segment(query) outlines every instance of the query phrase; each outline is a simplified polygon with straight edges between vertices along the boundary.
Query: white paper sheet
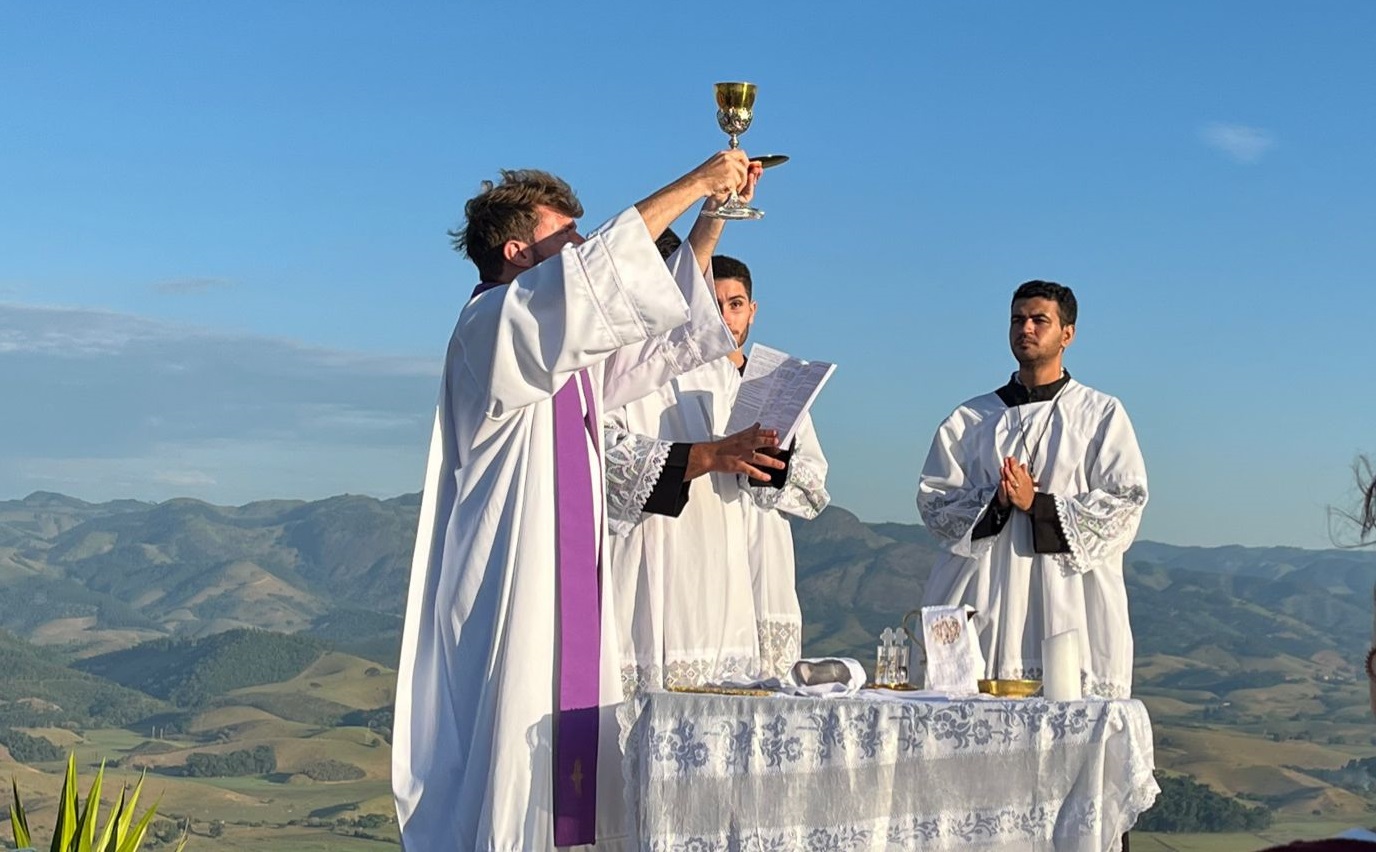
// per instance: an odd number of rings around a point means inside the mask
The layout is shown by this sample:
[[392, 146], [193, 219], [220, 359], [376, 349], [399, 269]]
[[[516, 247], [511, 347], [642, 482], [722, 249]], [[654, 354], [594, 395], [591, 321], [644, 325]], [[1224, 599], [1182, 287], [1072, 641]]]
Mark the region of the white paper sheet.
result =
[[764, 428], [778, 430], [781, 447], [787, 447], [792, 440], [804, 416], [836, 367], [830, 362], [801, 360], [775, 349], [755, 343], [751, 348], [741, 385], [725, 431], [727, 435], [734, 434], [758, 422]]

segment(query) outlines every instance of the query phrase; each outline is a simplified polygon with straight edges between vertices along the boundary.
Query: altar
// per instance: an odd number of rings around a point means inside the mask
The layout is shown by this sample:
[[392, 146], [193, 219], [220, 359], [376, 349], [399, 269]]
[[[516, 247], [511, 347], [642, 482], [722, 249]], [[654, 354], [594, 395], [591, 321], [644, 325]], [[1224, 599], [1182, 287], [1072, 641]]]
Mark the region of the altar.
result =
[[806, 698], [728, 694], [652, 693], [643, 697], [626, 743], [627, 802], [640, 849], [661, 852], [968, 849], [1003, 850], [1117, 850], [1122, 836], [1157, 797], [1152, 734], [1147, 709], [1137, 700], [1051, 702], [1041, 699], [946, 698], [867, 690], [850, 698]]

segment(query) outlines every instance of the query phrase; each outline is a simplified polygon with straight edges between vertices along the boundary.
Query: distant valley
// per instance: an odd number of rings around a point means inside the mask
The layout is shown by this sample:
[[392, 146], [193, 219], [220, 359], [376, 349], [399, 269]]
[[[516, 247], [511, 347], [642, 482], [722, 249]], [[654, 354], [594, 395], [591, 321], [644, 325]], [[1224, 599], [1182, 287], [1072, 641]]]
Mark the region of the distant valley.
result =
[[[418, 504], [415, 494], [384, 500], [349, 495], [316, 502], [268, 501], [227, 508], [194, 501], [88, 503], [57, 493], [0, 503], [0, 767], [17, 767], [20, 782], [50, 788], [44, 745], [93, 749], [125, 766], [148, 766], [166, 777], [168, 809], [228, 842], [270, 829], [291, 848], [346, 848], [389, 838], [386, 756], [395, 662]], [[1136, 692], [1150, 707], [1157, 729], [1158, 765], [1297, 819], [1363, 822], [1376, 788], [1366, 764], [1376, 734], [1358, 667], [1370, 639], [1376, 552], [1239, 547], [1192, 548], [1140, 541], [1129, 553], [1127, 573], [1138, 660]], [[835, 506], [815, 521], [794, 526], [808, 653], [847, 653], [868, 661], [876, 635], [917, 605], [938, 548], [921, 525], [867, 524]], [[272, 770], [244, 776], [195, 774], [263, 767], [271, 751]]]

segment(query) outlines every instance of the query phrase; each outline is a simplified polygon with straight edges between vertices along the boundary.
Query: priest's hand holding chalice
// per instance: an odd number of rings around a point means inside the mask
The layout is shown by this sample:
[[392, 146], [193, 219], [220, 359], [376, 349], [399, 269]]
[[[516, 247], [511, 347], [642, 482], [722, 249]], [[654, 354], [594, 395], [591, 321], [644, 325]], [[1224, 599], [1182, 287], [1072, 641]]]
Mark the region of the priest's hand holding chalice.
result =
[[[739, 149], [739, 138], [751, 125], [757, 90], [756, 84], [745, 82], [721, 82], [714, 85], [717, 108], [717, 120], [719, 127], [730, 136], [729, 148]], [[752, 180], [745, 199], [733, 191], [726, 201], [715, 208], [704, 210], [702, 215], [713, 218], [738, 220], [763, 218], [764, 212], [747, 204], [753, 192], [754, 178], [758, 177], [759, 169], [752, 166]], [[761, 163], [761, 167], [779, 164], [788, 158], [773, 154], [767, 164]], [[757, 158], [752, 163], [761, 162]]]

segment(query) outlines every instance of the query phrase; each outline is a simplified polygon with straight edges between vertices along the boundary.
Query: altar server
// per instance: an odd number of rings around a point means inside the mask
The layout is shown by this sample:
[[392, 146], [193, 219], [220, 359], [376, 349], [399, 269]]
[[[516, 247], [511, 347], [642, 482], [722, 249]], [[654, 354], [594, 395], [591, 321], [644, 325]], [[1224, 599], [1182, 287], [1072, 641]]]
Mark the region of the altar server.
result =
[[1074, 341], [1077, 305], [1071, 289], [1052, 282], [1030, 281], [1018, 287], [1012, 299], [1009, 341], [1019, 368], [1005, 386], [962, 403], [938, 428], [922, 471], [917, 499], [922, 520], [947, 552], [935, 563], [926, 590], [926, 604], [968, 604], [976, 610], [975, 620], [990, 679], [1041, 679], [1043, 639], [1064, 631], [1077, 630], [1085, 695], [1126, 698], [1131, 690], [1133, 649], [1123, 571], [1123, 555], [1134, 539], [1148, 495], [1145, 467], [1131, 423], [1120, 400], [1076, 382], [1062, 366], [1064, 351]]

